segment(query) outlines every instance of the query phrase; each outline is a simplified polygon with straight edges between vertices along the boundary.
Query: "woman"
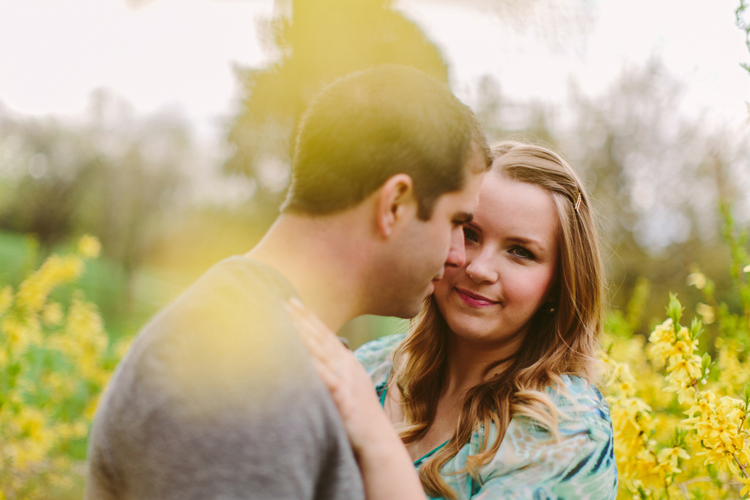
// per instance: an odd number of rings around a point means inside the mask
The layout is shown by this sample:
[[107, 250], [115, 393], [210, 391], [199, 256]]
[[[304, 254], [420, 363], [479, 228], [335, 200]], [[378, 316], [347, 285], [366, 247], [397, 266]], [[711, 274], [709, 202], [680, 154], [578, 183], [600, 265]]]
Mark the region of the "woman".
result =
[[[417, 466], [423, 489], [432, 498], [460, 499], [518, 498], [615, 499], [617, 478], [608, 408], [596, 387], [596, 350], [602, 326], [603, 278], [595, 225], [587, 195], [577, 175], [561, 157], [546, 148], [508, 140], [493, 146], [494, 164], [483, 183], [475, 217], [465, 228], [466, 260], [462, 267], [448, 267], [407, 336], [395, 335], [366, 344], [355, 353], [364, 371], [321, 325], [301, 310], [303, 336], [317, 361], [318, 370], [331, 391], [360, 461], [368, 498], [424, 498], [405, 469]], [[383, 412], [375, 408], [364, 370], [374, 383]], [[394, 426], [410, 458], [383, 423], [386, 419]]]

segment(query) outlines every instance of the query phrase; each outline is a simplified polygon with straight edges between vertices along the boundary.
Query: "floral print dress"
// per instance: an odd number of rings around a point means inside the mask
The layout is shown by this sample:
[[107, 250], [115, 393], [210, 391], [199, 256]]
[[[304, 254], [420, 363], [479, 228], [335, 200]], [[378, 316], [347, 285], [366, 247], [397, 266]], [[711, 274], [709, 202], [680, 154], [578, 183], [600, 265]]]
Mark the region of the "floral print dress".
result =
[[[494, 459], [480, 468], [478, 481], [465, 473], [455, 474], [465, 469], [467, 457], [478, 453], [481, 435], [477, 431], [456, 456], [446, 463], [441, 472], [445, 480], [457, 493], [459, 499], [486, 500], [614, 500], [617, 495], [617, 471], [613, 448], [613, 435], [608, 406], [597, 389], [582, 378], [573, 376], [562, 376], [569, 396], [562, 395], [551, 389], [546, 390], [564, 417], [559, 418], [559, 441], [555, 441], [549, 433], [526, 417], [513, 417]], [[399, 334], [384, 337], [366, 344], [356, 350], [355, 355], [374, 381], [382, 405], [385, 401], [387, 381], [392, 365], [392, 352], [406, 335]], [[439, 447], [414, 462], [418, 469]], [[493, 439], [494, 430], [490, 428], [490, 443]]]

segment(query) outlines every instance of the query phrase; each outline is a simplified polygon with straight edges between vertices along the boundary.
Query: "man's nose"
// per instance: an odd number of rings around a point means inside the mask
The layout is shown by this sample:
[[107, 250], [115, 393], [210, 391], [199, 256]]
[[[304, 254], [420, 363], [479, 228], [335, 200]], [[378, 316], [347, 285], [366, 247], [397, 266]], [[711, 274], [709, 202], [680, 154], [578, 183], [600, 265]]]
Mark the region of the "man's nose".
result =
[[448, 255], [445, 264], [447, 266], [462, 267], [465, 263], [465, 254], [464, 235], [462, 226], [452, 232], [451, 243]]

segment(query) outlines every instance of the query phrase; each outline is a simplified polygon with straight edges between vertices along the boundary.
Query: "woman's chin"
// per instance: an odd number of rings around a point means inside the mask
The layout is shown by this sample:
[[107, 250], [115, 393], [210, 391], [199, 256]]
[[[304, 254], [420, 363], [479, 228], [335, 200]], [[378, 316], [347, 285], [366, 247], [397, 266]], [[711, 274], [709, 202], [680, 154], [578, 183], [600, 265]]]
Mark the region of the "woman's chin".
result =
[[492, 336], [492, 332], [487, 330], [487, 325], [483, 323], [480, 318], [461, 318], [452, 321], [446, 320], [447, 323], [451, 331], [456, 337], [470, 341], [476, 342], [479, 341], [491, 341]]
[[473, 344], [482, 344], [488, 349], [496, 349], [494, 348], [506, 349], [509, 344], [513, 344], [519, 337], [525, 336], [525, 329], [521, 327], [509, 331], [496, 323], [488, 323], [487, 318], [477, 317], [473, 317], [466, 315], [457, 315], [453, 317], [446, 318], [446, 322], [455, 340], [461, 342], [461, 341]]

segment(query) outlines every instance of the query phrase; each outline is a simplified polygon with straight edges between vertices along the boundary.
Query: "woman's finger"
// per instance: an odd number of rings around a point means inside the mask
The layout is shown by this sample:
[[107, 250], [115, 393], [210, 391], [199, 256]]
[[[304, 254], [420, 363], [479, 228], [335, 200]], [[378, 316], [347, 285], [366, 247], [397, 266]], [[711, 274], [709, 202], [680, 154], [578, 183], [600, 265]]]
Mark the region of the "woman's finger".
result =
[[312, 342], [317, 346], [319, 351], [331, 350], [329, 345], [328, 345], [324, 334], [321, 334], [319, 326], [311, 322], [309, 318], [298, 310], [289, 307], [289, 312], [297, 330], [305, 341]]
[[325, 365], [330, 367], [332, 371], [335, 371], [335, 367], [338, 361], [338, 357], [335, 352], [331, 352], [331, 350], [326, 348], [314, 335], [310, 335], [306, 330], [307, 327], [303, 324], [296, 326], [300, 332], [300, 337], [313, 358]]
[[329, 354], [324, 347], [317, 338], [306, 331], [305, 325], [294, 323], [300, 333], [300, 337], [308, 349], [315, 357], [325, 359], [331, 356]]
[[338, 374], [333, 371], [329, 366], [322, 362], [317, 359], [313, 358], [313, 364], [316, 371], [323, 382], [328, 389], [330, 393], [335, 393], [339, 386], [339, 378]]

